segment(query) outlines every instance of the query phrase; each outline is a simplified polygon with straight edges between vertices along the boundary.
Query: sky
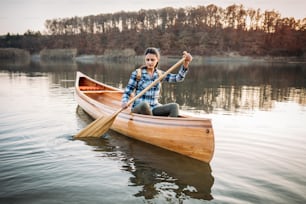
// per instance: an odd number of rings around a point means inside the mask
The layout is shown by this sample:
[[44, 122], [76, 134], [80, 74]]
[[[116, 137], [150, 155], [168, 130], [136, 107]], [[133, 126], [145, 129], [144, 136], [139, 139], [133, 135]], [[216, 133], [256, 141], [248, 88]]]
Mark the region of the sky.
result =
[[282, 17], [293, 17], [296, 19], [302, 19], [306, 17], [306, 0], [217, 0], [213, 1], [205, 0], [0, 0], [0, 35], [13, 34], [23, 34], [29, 30], [34, 32], [39, 31], [43, 33], [45, 29], [44, 24], [47, 19], [66, 18], [77, 16], [81, 17], [89, 15], [95, 15], [103, 13], [113, 13], [121, 11], [137, 11], [141, 9], [157, 9], [167, 7], [179, 8], [192, 7], [201, 5], [205, 6], [212, 4], [225, 8], [230, 5], [237, 4], [242, 4], [246, 9], [251, 8], [256, 9], [260, 8], [262, 12], [266, 10], [274, 10], [280, 13]]

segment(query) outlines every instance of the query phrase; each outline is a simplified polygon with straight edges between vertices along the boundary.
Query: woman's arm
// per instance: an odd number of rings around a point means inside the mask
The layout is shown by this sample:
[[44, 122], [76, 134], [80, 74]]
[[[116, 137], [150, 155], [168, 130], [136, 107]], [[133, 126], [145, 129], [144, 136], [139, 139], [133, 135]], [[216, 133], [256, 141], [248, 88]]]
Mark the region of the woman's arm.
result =
[[126, 105], [129, 100], [129, 99], [135, 88], [137, 82], [136, 75], [136, 70], [132, 72], [130, 78], [126, 87], [122, 96], [122, 101], [121, 99], [122, 105], [123, 108], [127, 108], [127, 106]]
[[183, 81], [187, 73], [188, 72], [189, 64], [192, 60], [192, 58], [191, 54], [185, 51], [183, 52], [183, 56], [185, 56], [185, 62], [184, 60], [183, 64], [177, 74], [169, 74], [166, 76], [165, 81], [171, 82], [169, 83], [179, 82]]

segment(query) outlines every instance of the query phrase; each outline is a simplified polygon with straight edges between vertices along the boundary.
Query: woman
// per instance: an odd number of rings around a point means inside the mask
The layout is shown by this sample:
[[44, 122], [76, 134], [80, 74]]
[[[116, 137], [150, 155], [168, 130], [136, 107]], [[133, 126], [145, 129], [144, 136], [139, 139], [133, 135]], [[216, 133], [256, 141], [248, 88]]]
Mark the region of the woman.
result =
[[[158, 63], [160, 59], [160, 54], [158, 49], [150, 47], [146, 49], [145, 54], [145, 65], [138, 69], [142, 69], [138, 71], [137, 70], [133, 71], [131, 75], [122, 97], [122, 107], [127, 109], [127, 103], [131, 95], [135, 91], [136, 96], [138, 94], [150, 84], [154, 81], [159, 78], [161, 70], [158, 69]], [[164, 116], [177, 117], [179, 113], [179, 107], [177, 103], [171, 103], [162, 105], [158, 102], [161, 86], [161, 82], [159, 82], [139, 98], [135, 100], [132, 106], [132, 112], [147, 115]], [[184, 62], [177, 74], [169, 74], [161, 81], [166, 81], [171, 83], [175, 82], [179, 82], [183, 81], [187, 73], [189, 64], [192, 60], [192, 56], [184, 50], [183, 55], [186, 57]]]

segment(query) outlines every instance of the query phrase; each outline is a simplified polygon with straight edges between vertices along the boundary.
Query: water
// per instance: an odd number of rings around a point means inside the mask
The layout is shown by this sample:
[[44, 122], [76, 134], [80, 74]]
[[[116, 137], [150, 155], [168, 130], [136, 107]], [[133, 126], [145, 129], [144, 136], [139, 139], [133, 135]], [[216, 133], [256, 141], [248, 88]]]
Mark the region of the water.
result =
[[306, 130], [305, 126], [306, 116], [306, 68], [301, 65], [255, 65], [211, 64], [199, 67], [193, 67], [185, 81], [181, 84], [163, 85], [162, 102], [177, 100], [185, 113], [212, 118], [215, 134], [215, 153], [211, 163], [207, 164], [140, 142], [128, 138], [110, 130], [104, 138], [81, 140], [74, 140], [73, 135], [86, 126], [91, 120], [77, 105], [74, 99], [74, 85], [75, 71], [79, 70], [99, 80], [118, 87], [124, 87], [134, 65], [114, 64], [96, 65], [74, 64], [32, 64], [25, 66], [1, 65], [0, 76], [0, 203], [144, 203], [306, 203], [306, 176], [305, 172], [306, 162]]

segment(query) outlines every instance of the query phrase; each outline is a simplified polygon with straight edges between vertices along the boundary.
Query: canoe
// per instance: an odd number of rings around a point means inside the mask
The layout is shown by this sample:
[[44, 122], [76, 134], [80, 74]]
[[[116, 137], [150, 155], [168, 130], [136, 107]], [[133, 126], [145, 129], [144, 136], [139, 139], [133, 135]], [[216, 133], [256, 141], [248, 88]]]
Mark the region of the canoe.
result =
[[[177, 153], [202, 161], [209, 163], [213, 157], [214, 151], [214, 133], [211, 119], [207, 118], [197, 117], [182, 114], [178, 117], [171, 117], [153, 116], [131, 113], [130, 107], [129, 108], [119, 113], [111, 127], [111, 129], [124, 135]], [[75, 98], [79, 106], [94, 119], [104, 116], [110, 116], [121, 108], [121, 99], [123, 92], [123, 90], [97, 81], [80, 72], [77, 72], [75, 86]]]

